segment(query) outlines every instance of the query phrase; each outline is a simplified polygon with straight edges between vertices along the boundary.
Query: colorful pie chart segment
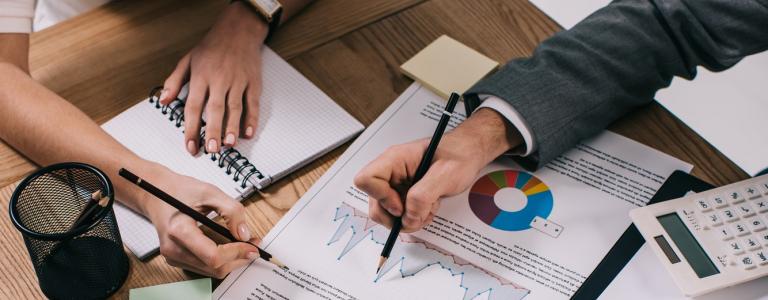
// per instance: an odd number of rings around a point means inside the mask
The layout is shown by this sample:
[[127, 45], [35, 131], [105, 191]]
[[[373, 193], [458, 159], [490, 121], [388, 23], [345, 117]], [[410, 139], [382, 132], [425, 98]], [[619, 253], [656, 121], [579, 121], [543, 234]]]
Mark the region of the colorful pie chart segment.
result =
[[[507, 231], [517, 231], [529, 229], [531, 223], [536, 216], [547, 219], [553, 209], [553, 196], [548, 186], [538, 178], [527, 172], [512, 170], [502, 170], [489, 173], [479, 178], [471, 188], [468, 198], [470, 207], [474, 214], [483, 222], [494, 228]], [[507, 199], [495, 199], [497, 191], [508, 188], [520, 190], [526, 197], [527, 203], [522, 209], [515, 211], [502, 210], [495, 202], [511, 201]]]

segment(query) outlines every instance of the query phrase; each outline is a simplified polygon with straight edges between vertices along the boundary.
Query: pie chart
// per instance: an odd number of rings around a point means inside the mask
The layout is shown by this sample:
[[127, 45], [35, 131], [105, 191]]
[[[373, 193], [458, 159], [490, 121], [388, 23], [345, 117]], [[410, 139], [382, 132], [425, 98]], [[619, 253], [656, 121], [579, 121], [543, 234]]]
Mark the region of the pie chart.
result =
[[[496, 229], [507, 231], [519, 231], [529, 229], [532, 221], [536, 216], [547, 219], [553, 208], [553, 196], [548, 186], [538, 178], [527, 172], [514, 170], [501, 170], [489, 173], [479, 178], [471, 188], [468, 197], [469, 206], [474, 214], [483, 222]], [[497, 204], [515, 200], [502, 198], [509, 193], [497, 193], [501, 190], [514, 189], [524, 194], [525, 204], [520, 210], [505, 210]]]

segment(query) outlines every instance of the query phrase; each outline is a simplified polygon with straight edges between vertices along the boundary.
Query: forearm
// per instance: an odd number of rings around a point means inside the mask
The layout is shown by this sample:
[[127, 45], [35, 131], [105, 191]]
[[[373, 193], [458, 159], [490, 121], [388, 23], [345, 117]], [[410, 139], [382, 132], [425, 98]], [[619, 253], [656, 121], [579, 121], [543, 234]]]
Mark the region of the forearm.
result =
[[29, 47], [29, 34], [23, 33], [0, 33], [0, 64], [4, 63], [12, 65], [28, 73], [29, 73], [28, 55]]
[[120, 178], [117, 174], [120, 167], [128, 167], [147, 176], [151, 173], [158, 177], [168, 170], [141, 159], [117, 142], [86, 115], [70, 103], [33, 80], [26, 74], [17, 68], [9, 65], [0, 65], [0, 131], [0, 137], [18, 151], [37, 163], [43, 165], [68, 161], [76, 161], [91, 164], [107, 173], [116, 190], [116, 199], [143, 213], [146, 194]]

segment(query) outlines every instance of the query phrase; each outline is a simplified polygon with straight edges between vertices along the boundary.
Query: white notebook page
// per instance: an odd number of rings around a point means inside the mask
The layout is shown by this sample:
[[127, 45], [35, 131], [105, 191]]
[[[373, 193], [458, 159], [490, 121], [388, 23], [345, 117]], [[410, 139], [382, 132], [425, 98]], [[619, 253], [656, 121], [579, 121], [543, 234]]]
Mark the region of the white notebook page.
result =
[[[272, 181], [277, 180], [350, 139], [362, 130], [363, 126], [318, 88], [269, 48], [263, 47], [263, 89], [260, 101], [259, 125], [252, 140], [240, 139], [235, 148]], [[206, 155], [200, 154], [194, 157], [185, 150], [183, 127], [179, 128], [153, 104], [145, 99], [101, 126], [122, 144], [143, 158], [162, 164], [177, 173], [193, 177], [199, 180], [213, 184], [233, 198], [240, 200], [254, 190], [251, 185], [244, 189], [229, 175]], [[117, 204], [115, 210], [123, 240], [129, 249], [140, 258], [146, 258], [158, 250], [159, 242], [155, 231], [151, 224], [141, 216]]]

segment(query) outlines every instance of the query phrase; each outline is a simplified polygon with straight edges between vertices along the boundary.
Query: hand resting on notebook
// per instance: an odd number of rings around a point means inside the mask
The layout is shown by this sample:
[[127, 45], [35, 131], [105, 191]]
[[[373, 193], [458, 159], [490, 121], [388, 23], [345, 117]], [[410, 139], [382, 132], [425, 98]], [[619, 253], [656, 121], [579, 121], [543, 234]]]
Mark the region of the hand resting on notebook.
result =
[[354, 181], [355, 185], [369, 195], [369, 215], [371, 219], [390, 228], [395, 216], [402, 216], [403, 232], [413, 232], [429, 224], [439, 208], [439, 199], [457, 194], [469, 187], [481, 169], [501, 154], [521, 144], [523, 138], [502, 116], [492, 109], [482, 108], [451, 132], [446, 133], [438, 147], [432, 164], [424, 177], [412, 187], [410, 181], [413, 176], [429, 143], [429, 138], [391, 147], [359, 172]]
[[[267, 24], [242, 3], [236, 2], [226, 8], [222, 15], [199, 44], [183, 57], [171, 75], [166, 79], [160, 99], [161, 104], [166, 105], [175, 98], [186, 81], [190, 80], [190, 89], [185, 108], [185, 148], [193, 155], [203, 146], [210, 152], [217, 153], [222, 143], [228, 146], [235, 145], [238, 137], [243, 136], [247, 138], [253, 137], [258, 121], [259, 98], [261, 91], [261, 48], [267, 33]], [[206, 115], [206, 145], [198, 145], [198, 138], [200, 131], [203, 110]]]

